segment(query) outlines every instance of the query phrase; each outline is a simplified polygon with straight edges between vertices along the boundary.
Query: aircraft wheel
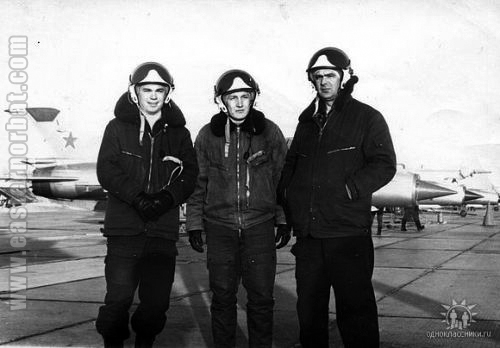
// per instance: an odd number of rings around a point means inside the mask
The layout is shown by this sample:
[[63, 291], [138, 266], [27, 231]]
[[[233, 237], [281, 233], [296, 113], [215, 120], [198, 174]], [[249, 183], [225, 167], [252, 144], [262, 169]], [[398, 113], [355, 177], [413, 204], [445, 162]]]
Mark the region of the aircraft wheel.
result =
[[467, 211], [465, 210], [461, 210], [459, 214], [461, 217], [466, 217], [467, 215]]

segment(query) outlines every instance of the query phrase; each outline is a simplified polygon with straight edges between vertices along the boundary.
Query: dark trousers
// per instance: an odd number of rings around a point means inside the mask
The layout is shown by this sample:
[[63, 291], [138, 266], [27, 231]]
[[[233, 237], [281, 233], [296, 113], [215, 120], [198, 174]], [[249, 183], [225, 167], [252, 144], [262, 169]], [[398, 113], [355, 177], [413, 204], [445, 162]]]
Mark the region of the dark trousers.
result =
[[126, 236], [108, 237], [107, 252], [105, 263], [106, 294], [103, 306], [100, 307], [96, 323], [97, 331], [109, 342], [119, 342], [129, 338], [129, 309], [133, 301], [135, 292], [137, 288], [140, 302], [132, 317], [131, 322], [132, 327], [138, 336], [149, 338], [153, 338], [162, 331], [166, 321], [166, 312], [169, 307], [169, 299], [174, 278], [177, 250], [174, 241], [138, 235], [139, 236]]
[[276, 269], [276, 254], [274, 238], [274, 225], [272, 220], [244, 230], [234, 230], [214, 224], [206, 223], [205, 227], [207, 244], [209, 279], [212, 296], [211, 310], [213, 339], [216, 347], [235, 347], [235, 335], [237, 323], [237, 295], [240, 279], [247, 292], [247, 322], [250, 347], [271, 347], [272, 343], [274, 298], [273, 294]]
[[297, 238], [297, 242], [292, 248], [292, 253], [296, 256], [297, 304], [300, 329], [300, 342], [304, 348], [315, 347], [328, 347], [329, 338], [328, 331], [330, 287], [334, 288], [337, 324], [345, 347], [379, 347], [378, 315], [374, 292], [371, 281], [373, 271], [374, 251], [371, 236], [365, 237], [351, 237], [324, 239], [316, 239], [308, 237]]

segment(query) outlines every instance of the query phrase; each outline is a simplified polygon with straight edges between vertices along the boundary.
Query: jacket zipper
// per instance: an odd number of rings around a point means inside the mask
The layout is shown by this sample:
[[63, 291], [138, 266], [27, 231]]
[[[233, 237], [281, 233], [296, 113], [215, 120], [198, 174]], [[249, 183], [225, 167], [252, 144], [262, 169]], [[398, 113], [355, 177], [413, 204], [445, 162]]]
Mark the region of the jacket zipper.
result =
[[149, 194], [151, 186], [152, 168], [153, 157], [154, 149], [155, 137], [163, 131], [161, 130], [154, 135], [148, 133], [151, 141], [150, 152], [149, 175], [148, 173], [148, 176], [147, 191]]
[[242, 220], [241, 216], [240, 185], [240, 132], [240, 128], [238, 125], [236, 128], [236, 160], [237, 192], [237, 210], [239, 227], [238, 229], [239, 233], [239, 237], [241, 237], [241, 232]]
[[[331, 114], [326, 120], [322, 128], [318, 126], [320, 128], [317, 142], [314, 155], [314, 159], [312, 171], [312, 193], [310, 199], [310, 215], [312, 215], [313, 211], [313, 205], [315, 190], [314, 175], [316, 166], [318, 150], [319, 150], [320, 144], [322, 138], [323, 132], [329, 120], [332, 116]], [[311, 219], [309, 219], [309, 227], [311, 223]], [[310, 226], [309, 229], [310, 231]]]
[[149, 172], [148, 177], [147, 192], [149, 193], [150, 191], [152, 171], [153, 153], [154, 145], [154, 141], [155, 137], [150, 134], [149, 134], [151, 142], [150, 149], [150, 155]]

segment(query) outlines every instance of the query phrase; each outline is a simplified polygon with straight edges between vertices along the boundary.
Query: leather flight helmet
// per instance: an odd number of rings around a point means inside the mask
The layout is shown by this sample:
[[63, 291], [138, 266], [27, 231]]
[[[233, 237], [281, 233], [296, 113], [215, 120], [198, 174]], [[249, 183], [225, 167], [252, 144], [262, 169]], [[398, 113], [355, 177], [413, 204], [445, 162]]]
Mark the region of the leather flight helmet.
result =
[[169, 102], [171, 94], [175, 88], [174, 83], [173, 77], [169, 72], [162, 64], [155, 62], [148, 62], [138, 65], [132, 73], [129, 78], [129, 93], [131, 98], [133, 102], [137, 104], [138, 100], [136, 92], [135, 87], [146, 84], [157, 84], [162, 85], [168, 87], [168, 91], [167, 96], [165, 103]]
[[346, 53], [340, 49], [333, 47], [327, 47], [322, 49], [321, 49], [314, 54], [310, 60], [306, 72], [307, 72], [309, 81], [313, 81], [312, 77], [312, 73], [316, 70], [321, 69], [333, 69], [339, 71], [343, 76], [345, 71], [350, 71], [350, 60]]
[[243, 70], [236, 69], [232, 69], [227, 71], [220, 76], [216, 83], [214, 87], [214, 99], [217, 99], [217, 97], [221, 97], [226, 94], [241, 91], [249, 91], [259, 95], [260, 91], [259, 86], [255, 80], [250, 74]]

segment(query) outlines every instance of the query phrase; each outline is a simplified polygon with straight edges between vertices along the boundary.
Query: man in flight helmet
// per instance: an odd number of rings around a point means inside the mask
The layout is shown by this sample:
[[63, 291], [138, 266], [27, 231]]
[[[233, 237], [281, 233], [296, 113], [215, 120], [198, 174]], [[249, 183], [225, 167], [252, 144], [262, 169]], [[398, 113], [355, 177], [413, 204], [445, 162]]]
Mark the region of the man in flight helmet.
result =
[[237, 295], [240, 279], [248, 292], [247, 317], [250, 347], [272, 347], [274, 297], [273, 292], [276, 269], [276, 248], [280, 248], [287, 244], [291, 236], [290, 230], [287, 226], [282, 209], [276, 204], [276, 191], [287, 148], [285, 140], [280, 129], [261, 112], [255, 109], [255, 100], [260, 92], [258, 85], [251, 75], [242, 70], [228, 70], [218, 79], [215, 86], [214, 100], [220, 110], [200, 131], [194, 143], [200, 169], [194, 193], [188, 200], [186, 228], [189, 234], [189, 240], [194, 250], [204, 252], [202, 232], [206, 234], [209, 280], [212, 293], [211, 313], [213, 338], [216, 347], [234, 347], [237, 322]]
[[131, 318], [131, 325], [136, 334], [135, 347], [151, 347], [156, 336], [164, 327], [174, 275], [179, 227], [179, 205], [185, 202], [193, 191], [198, 171], [196, 156], [189, 132], [185, 127], [186, 121], [180, 109], [170, 98], [174, 85], [172, 77], [165, 67], [155, 62], [148, 62], [138, 66], [130, 76], [129, 90], [121, 96], [115, 107], [115, 118], [109, 122], [105, 130], [97, 161], [97, 177], [102, 186], [109, 193], [104, 226], [104, 234], [107, 238], [107, 252], [105, 263], [106, 294], [104, 304], [100, 308], [96, 323], [97, 330], [103, 337], [105, 347], [123, 347], [123, 343], [129, 336], [129, 311], [137, 287], [140, 303]]
[[396, 173], [396, 159], [388, 127], [382, 115], [375, 109], [354, 99], [351, 94], [358, 79], [353, 73], [348, 56], [338, 48], [328, 47], [320, 50], [313, 55], [306, 70], [308, 79], [313, 85], [317, 93], [311, 104], [301, 113], [294, 137], [287, 155], [279, 187], [280, 202], [286, 207], [288, 221], [292, 226], [297, 240], [291, 251], [296, 256], [297, 306], [300, 329], [300, 341], [303, 347], [328, 347], [328, 319], [330, 288], [334, 288], [338, 326], [345, 347], [377, 347], [379, 343], [377, 308], [371, 281], [374, 253], [371, 235], [371, 194], [388, 183]]

